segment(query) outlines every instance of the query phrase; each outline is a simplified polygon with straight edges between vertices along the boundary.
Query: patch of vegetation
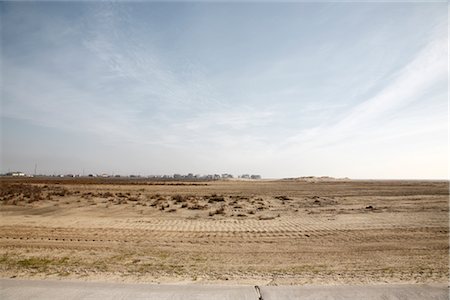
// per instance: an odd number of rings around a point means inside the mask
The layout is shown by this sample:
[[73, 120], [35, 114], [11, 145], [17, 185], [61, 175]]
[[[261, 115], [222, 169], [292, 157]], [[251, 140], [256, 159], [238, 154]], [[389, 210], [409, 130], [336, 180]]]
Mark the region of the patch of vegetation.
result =
[[59, 259], [51, 259], [39, 257], [32, 257], [24, 259], [23, 259], [16, 261], [16, 265], [22, 268], [34, 269], [41, 270], [45, 270], [49, 268], [51, 266], [57, 267], [58, 266], [63, 266], [68, 265], [69, 258], [68, 257], [64, 257]]
[[24, 268], [39, 269], [46, 267], [53, 262], [49, 259], [36, 257], [33, 257], [29, 258], [21, 260], [18, 261], [17, 264], [18, 265]]
[[282, 196], [275, 196], [274, 198], [279, 200], [286, 201], [291, 200], [290, 198], [284, 195], [280, 195]]
[[53, 196], [64, 197], [72, 194], [69, 190], [63, 187], [59, 187], [59, 186], [57, 187], [53, 187], [51, 191], [49, 191], [48, 195]]
[[276, 216], [259, 216], [258, 219], [261, 220], [271, 220], [276, 218]]
[[93, 193], [91, 192], [86, 192], [82, 194], [81, 197], [87, 199], [91, 199], [89, 198], [93, 197]]
[[207, 198], [209, 203], [217, 202], [221, 202], [225, 201], [224, 197], [221, 195], [213, 194], [209, 196], [205, 196], [205, 198], [206, 200]]
[[204, 204], [201, 204], [196, 201], [197, 202], [192, 203], [187, 206], [188, 209], [193, 210], [202, 210], [208, 208], [208, 205]]
[[109, 198], [115, 196], [110, 192], [106, 192], [104, 193], [99, 193], [99, 196], [102, 198]]
[[219, 215], [224, 215], [225, 213], [225, 208], [222, 204], [222, 206], [216, 209], [209, 212], [209, 216], [213, 216], [218, 214]]
[[171, 197], [174, 202], [175, 200], [175, 203], [179, 203], [187, 201], [186, 200], [184, 196], [178, 194], [176, 195], [175, 195]]
[[0, 202], [7, 204], [16, 205], [20, 202], [23, 201], [27, 203], [31, 203], [37, 201], [44, 200], [43, 188], [39, 186], [28, 184], [14, 184], [2, 183], [2, 187], [0, 190]]

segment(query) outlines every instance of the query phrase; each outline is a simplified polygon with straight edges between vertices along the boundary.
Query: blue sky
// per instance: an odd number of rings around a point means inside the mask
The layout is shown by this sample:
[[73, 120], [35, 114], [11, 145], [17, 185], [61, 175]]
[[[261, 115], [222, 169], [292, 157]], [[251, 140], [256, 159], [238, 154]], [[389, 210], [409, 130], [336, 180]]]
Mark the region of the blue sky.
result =
[[230, 173], [235, 174], [252, 173], [274, 178], [313, 175], [359, 178], [448, 178], [447, 3], [254, 3], [48, 2], [1, 2], [1, 139], [1, 172], [17, 169], [32, 173], [37, 162], [39, 173], [113, 173], [117, 174]]

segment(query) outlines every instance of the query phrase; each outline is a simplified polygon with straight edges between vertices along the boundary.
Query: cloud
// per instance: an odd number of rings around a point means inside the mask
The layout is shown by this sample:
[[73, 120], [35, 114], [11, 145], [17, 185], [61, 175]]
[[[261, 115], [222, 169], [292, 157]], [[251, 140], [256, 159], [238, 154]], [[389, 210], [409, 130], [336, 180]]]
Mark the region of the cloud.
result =
[[[2, 116], [26, 120], [36, 124], [70, 131], [97, 135], [105, 139], [130, 141], [141, 144], [158, 143], [164, 139], [159, 139], [172, 124], [187, 117], [180, 114], [190, 115], [192, 111], [206, 111], [216, 104], [210, 94], [208, 83], [194, 66], [190, 68], [189, 80], [182, 80], [183, 75], [171, 70], [171, 65], [164, 64], [161, 60], [164, 56], [152, 45], [140, 40], [131, 29], [125, 31], [122, 26], [130, 20], [121, 6], [101, 5], [96, 7], [84, 18], [86, 25], [77, 27], [80, 32], [71, 32], [65, 39], [71, 39], [70, 44], [65, 44], [66, 40], [56, 40], [54, 36], [61, 38], [61, 34], [54, 34], [58, 30], [41, 20], [45, 25], [32, 34], [45, 37], [49, 44], [58, 45], [56, 50], [32, 50], [30, 64], [6, 57], [3, 61], [2, 69], [7, 76], [3, 82], [5, 99], [2, 103]], [[72, 23], [58, 23], [59, 31], [66, 32]]]
[[416, 58], [403, 69], [399, 73], [396, 79], [387, 87], [374, 97], [360, 104], [351, 111], [345, 118], [335, 125], [338, 129], [343, 131], [356, 128], [362, 124], [375, 121], [385, 114], [399, 109], [418, 99], [422, 95], [437, 82], [439, 82], [446, 77], [447, 67], [442, 63], [446, 61], [447, 53], [447, 41], [443, 39], [439, 39], [433, 41], [424, 49], [418, 54]]
[[[9, 96], [1, 115], [25, 120], [41, 125], [74, 132], [92, 134], [113, 142], [124, 142], [147, 146], [156, 145], [182, 149], [188, 145], [200, 148], [205, 144], [217, 149], [230, 148], [243, 143], [250, 147], [256, 147], [263, 143], [265, 133], [260, 129], [271, 124], [274, 114], [267, 108], [227, 103], [203, 73], [201, 67], [187, 57], [175, 57], [176, 62], [182, 61], [186, 66], [180, 68], [175, 62], [168, 62], [173, 59], [126, 23], [131, 21], [122, 6], [101, 5], [94, 7], [84, 19], [85, 25], [78, 27], [84, 34], [72, 33], [77, 40], [68, 45], [62, 43], [58, 51], [51, 53], [52, 61], [64, 64], [69, 60], [73, 68], [54, 73], [53, 66], [40, 63], [43, 57], [45, 62], [50, 54], [43, 52], [34, 52], [35, 58], [32, 64], [23, 65], [6, 59], [5, 65], [8, 75], [6, 90]], [[45, 31], [38, 34], [45, 36], [49, 35]], [[61, 23], [61, 30], [67, 31]]]
[[[298, 147], [311, 148], [348, 142], [349, 139], [366, 135], [371, 132], [378, 132], [388, 139], [391, 134], [398, 135], [398, 132], [394, 132], [387, 127], [388, 123], [398, 115], [404, 114], [403, 110], [418, 100], [423, 101], [423, 96], [437, 85], [444, 83], [447, 76], [447, 68], [445, 64], [447, 60], [447, 40], [443, 38], [438, 38], [433, 40], [418, 53], [415, 58], [398, 72], [392, 81], [374, 96], [358, 104], [345, 113], [343, 117], [332, 123], [326, 123], [316, 127], [304, 129], [300, 133], [288, 138], [287, 147]], [[435, 126], [431, 124], [421, 124], [425, 126]]]
[[[328, 156], [331, 168], [338, 168], [333, 156], [334, 151], [352, 147], [356, 144], [386, 143], [399, 138], [410, 143], [415, 135], [439, 137], [445, 124], [442, 98], [446, 84], [447, 38], [435, 39], [416, 52], [433, 25], [427, 23], [430, 15], [414, 9], [415, 14], [386, 13], [371, 6], [347, 25], [341, 21], [352, 16], [347, 11], [325, 10], [323, 18], [332, 20], [320, 26], [310, 26], [317, 12], [301, 5], [279, 23], [278, 13], [262, 5], [256, 10], [228, 10], [237, 16], [235, 24], [229, 24], [228, 19], [208, 6], [177, 7], [175, 11], [158, 3], [134, 5], [104, 2], [51, 7], [36, 5], [26, 13], [26, 17], [5, 18], [8, 27], [2, 61], [3, 80], [1, 116], [40, 126], [55, 128], [77, 141], [86, 140], [95, 141], [91, 149], [115, 149], [114, 156], [122, 158], [121, 153], [134, 153], [124, 164], [142, 165], [135, 155], [139, 153], [141, 161], [154, 163], [180, 165], [187, 161], [191, 167], [202, 163], [204, 169], [233, 165], [235, 169], [255, 166], [281, 176], [289, 171], [294, 176], [298, 166], [308, 165], [312, 170], [325, 161], [324, 157]], [[274, 19], [258, 18], [258, 14], [278, 17]], [[354, 32], [352, 24], [362, 24]], [[66, 10], [75, 7], [77, 14]], [[369, 153], [379, 152], [375, 146]], [[12, 14], [24, 10], [19, 7]], [[384, 22], [384, 30], [377, 26]], [[310, 14], [311, 18], [297, 17]]]

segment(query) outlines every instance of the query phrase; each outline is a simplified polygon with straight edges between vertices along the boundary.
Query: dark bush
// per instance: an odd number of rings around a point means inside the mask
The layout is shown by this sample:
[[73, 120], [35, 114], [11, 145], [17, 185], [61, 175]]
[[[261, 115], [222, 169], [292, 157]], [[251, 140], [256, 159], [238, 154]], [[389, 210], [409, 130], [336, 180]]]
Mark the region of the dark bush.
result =
[[175, 204], [176, 203], [184, 202], [185, 200], [185, 199], [182, 195], [176, 194], [178, 195], [175, 195], [171, 197], [174, 202], [175, 200]]
[[220, 195], [212, 194], [209, 198], [208, 202], [210, 203], [217, 202], [221, 202], [225, 201], [224, 197]]

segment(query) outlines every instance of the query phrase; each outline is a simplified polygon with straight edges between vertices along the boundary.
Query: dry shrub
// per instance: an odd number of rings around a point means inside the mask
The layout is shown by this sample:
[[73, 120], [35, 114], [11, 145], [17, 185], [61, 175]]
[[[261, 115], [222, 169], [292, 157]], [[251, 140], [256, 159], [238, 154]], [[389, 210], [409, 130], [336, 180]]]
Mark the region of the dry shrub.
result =
[[178, 194], [171, 197], [171, 199], [177, 203], [185, 202], [186, 200], [184, 196]]
[[91, 192], [86, 192], [82, 194], [81, 197], [86, 199], [90, 199], [93, 195], [93, 193]]
[[127, 199], [120, 198], [119, 200], [118, 198], [116, 204], [120, 204], [118, 205], [123, 204], [127, 204], [128, 203]]
[[115, 196], [110, 192], [106, 192], [104, 193], [99, 193], [99, 196], [103, 198], [109, 198]]
[[205, 204], [203, 204], [203, 205], [199, 203], [196, 201], [192, 203], [187, 206], [188, 209], [193, 210], [202, 210], [207, 208], [209, 206]]
[[197, 204], [188, 205], [188, 209], [193, 210], [202, 210], [207, 208], [208, 207], [207, 205], [203, 205], [196, 203]]
[[1, 187], [0, 194], [0, 201], [7, 204], [17, 205], [19, 201], [26, 201], [27, 203], [31, 203], [37, 201], [43, 200], [44, 198], [42, 190], [42, 187], [37, 186], [29, 184], [9, 184], [3, 183]]
[[209, 196], [205, 196], [205, 198], [206, 200], [207, 198], [209, 203], [217, 202], [221, 202], [225, 201], [224, 197], [221, 195], [213, 194]]
[[274, 216], [259, 216], [258, 219], [261, 220], [271, 220], [277, 218]]
[[222, 206], [216, 209], [209, 212], [209, 216], [213, 216], [217, 214], [222, 215], [226, 214], [225, 213], [225, 208], [222, 204]]

